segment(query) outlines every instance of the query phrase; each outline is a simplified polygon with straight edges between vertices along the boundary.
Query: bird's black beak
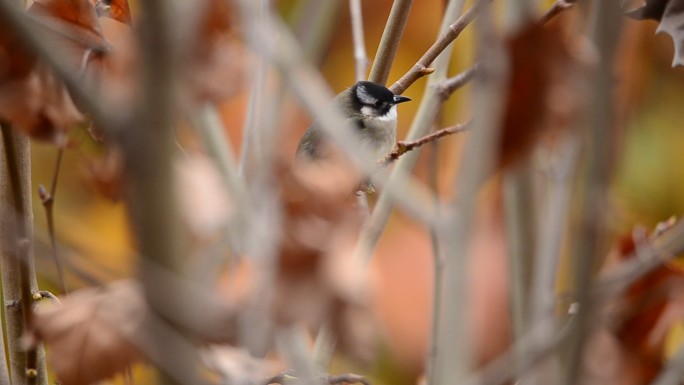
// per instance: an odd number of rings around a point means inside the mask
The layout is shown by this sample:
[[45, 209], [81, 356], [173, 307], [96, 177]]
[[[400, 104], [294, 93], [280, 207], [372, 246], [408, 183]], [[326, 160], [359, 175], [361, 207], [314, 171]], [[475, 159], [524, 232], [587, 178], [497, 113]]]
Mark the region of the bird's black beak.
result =
[[411, 101], [412, 99], [408, 97], [400, 95], [395, 95], [393, 99], [395, 105], [396, 104], [402, 103], [404, 102]]

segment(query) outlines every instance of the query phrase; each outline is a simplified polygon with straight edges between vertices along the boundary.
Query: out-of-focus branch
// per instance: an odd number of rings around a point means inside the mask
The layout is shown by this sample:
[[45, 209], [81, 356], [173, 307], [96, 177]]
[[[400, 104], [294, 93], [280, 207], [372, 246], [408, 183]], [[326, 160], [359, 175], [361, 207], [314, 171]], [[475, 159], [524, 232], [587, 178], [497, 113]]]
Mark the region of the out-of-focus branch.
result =
[[544, 24], [558, 15], [564, 11], [570, 8], [575, 4], [577, 0], [557, 0], [554, 4], [540, 19], [540, 24]]
[[486, 7], [492, 0], [477, 0], [475, 4], [444, 31], [431, 47], [427, 50], [414, 66], [389, 88], [396, 94], [401, 94], [411, 85], [417, 80], [423, 76], [430, 74], [435, 70], [430, 66], [437, 57], [453, 42], [478, 14], [482, 8]]
[[614, 154], [612, 139], [614, 122], [613, 111], [613, 65], [621, 23], [621, 12], [617, 3], [611, 2], [597, 2], [593, 7], [591, 39], [595, 44], [599, 60], [594, 68], [587, 72], [582, 84], [583, 94], [588, 101], [586, 114], [582, 125], [584, 129], [581, 135], [581, 151], [585, 158], [576, 195], [577, 214], [573, 221], [575, 236], [571, 243], [573, 247], [571, 253], [573, 264], [572, 284], [576, 294], [574, 299], [580, 306], [575, 327], [571, 331], [572, 335], [564, 349], [565, 354], [563, 379], [565, 384], [574, 384], [581, 380], [582, 376], [581, 364], [583, 355], [584, 344], [591, 326], [588, 311], [592, 306], [591, 301], [592, 274], [596, 263], [602, 260], [607, 248], [607, 213], [608, 185], [611, 178], [611, 164]]
[[[189, 312], [190, 305], [176, 281], [184, 275], [185, 253], [175, 189], [173, 163], [175, 144], [173, 132], [179, 116], [178, 78], [181, 70], [179, 56], [182, 45], [175, 37], [180, 35], [174, 31], [177, 22], [173, 19], [177, 4], [159, 0], [149, 0], [140, 3], [142, 21], [138, 24], [141, 47], [142, 90], [133, 121], [117, 136], [124, 153], [125, 171], [130, 183], [127, 199], [129, 212], [141, 254], [138, 265], [140, 281], [152, 314], [171, 321], [176, 317], [194, 315], [202, 318], [202, 313]], [[146, 328], [156, 356], [160, 383], [171, 384], [179, 383], [172, 372], [183, 372], [186, 378], [195, 378], [194, 383], [203, 383], [197, 375], [198, 359], [195, 351], [176, 339], [167, 338], [162, 330], [151, 324]], [[177, 276], [176, 280], [161, 281], [152, 266], [157, 266]]]
[[470, 245], [477, 199], [481, 187], [491, 174], [495, 166], [498, 141], [505, 100], [507, 81], [507, 62], [502, 41], [496, 34], [493, 23], [491, 9], [484, 9], [477, 25], [478, 29], [477, 50], [481, 65], [482, 76], [478, 78], [473, 94], [473, 113], [472, 132], [465, 146], [457, 177], [454, 181], [454, 202], [448, 210], [444, 225], [440, 227], [440, 243], [444, 250], [444, 264], [442, 316], [439, 321], [436, 339], [439, 345], [434, 362], [433, 379], [429, 379], [429, 384], [442, 385], [451, 384], [456, 379], [463, 378], [472, 365], [471, 346], [469, 335], [468, 308], [468, 272], [472, 253]]
[[47, 384], [46, 374], [43, 357], [39, 357], [39, 346], [26, 350], [21, 343], [22, 336], [32, 328], [33, 312], [33, 291], [37, 290], [33, 257], [32, 240], [32, 217], [30, 177], [30, 152], [29, 139], [25, 135], [17, 133], [9, 123], [1, 122], [3, 152], [0, 156], [0, 174], [5, 182], [0, 191], [0, 205], [2, 218], [0, 245], [4, 304], [14, 304], [6, 307], [6, 322], [12, 382], [20, 384], [41, 385]]
[[349, 4], [352, 28], [352, 35], [354, 51], [355, 73], [355, 77], [357, 81], [364, 80], [369, 61], [366, 52], [361, 4], [361, 0], [349, 0]]
[[413, 0], [395, 0], [394, 2], [377, 51], [370, 71], [369, 80], [378, 83], [386, 84], [391, 67], [393, 62], [412, 6]]

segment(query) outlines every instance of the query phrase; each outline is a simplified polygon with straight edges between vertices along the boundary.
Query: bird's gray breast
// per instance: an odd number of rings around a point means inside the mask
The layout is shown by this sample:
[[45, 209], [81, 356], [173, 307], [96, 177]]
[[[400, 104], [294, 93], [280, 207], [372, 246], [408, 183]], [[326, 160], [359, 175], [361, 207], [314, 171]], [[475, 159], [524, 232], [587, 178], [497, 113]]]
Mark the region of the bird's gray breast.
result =
[[388, 113], [382, 116], [365, 117], [361, 120], [363, 126], [360, 131], [362, 142], [368, 146], [378, 160], [382, 158], [393, 149], [396, 142], [396, 135], [397, 121], [396, 106], [393, 106]]

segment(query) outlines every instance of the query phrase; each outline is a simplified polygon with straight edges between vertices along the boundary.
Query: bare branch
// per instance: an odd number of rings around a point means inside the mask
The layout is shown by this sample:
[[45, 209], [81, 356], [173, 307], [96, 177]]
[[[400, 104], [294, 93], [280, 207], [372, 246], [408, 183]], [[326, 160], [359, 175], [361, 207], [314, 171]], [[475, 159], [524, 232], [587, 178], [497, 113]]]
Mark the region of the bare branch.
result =
[[445, 136], [463, 132], [469, 129], [470, 122], [460, 124], [444, 128], [416, 140], [412, 141], [399, 141], [391, 152], [381, 161], [383, 164], [387, 164], [399, 159], [399, 157], [408, 152]]
[[539, 22], [543, 25], [564, 11], [571, 8], [576, 2], [576, 0], [557, 0], [551, 8], [541, 17]]
[[478, 64], [476, 63], [471, 67], [454, 76], [434, 85], [437, 88], [440, 95], [443, 100], [447, 100], [450, 96], [454, 92], [467, 84], [474, 79], [477, 74], [478, 70]]
[[492, 0], [477, 0], [477, 2], [452, 24], [451, 24], [446, 32], [438, 38], [435, 42], [423, 55], [413, 67], [389, 88], [396, 94], [401, 94], [418, 79], [434, 71], [430, 66], [435, 59], [451, 44], [472, 21], [476, 17], [480, 10], [489, 4]]
[[369, 76], [369, 80], [375, 82], [385, 84], [388, 78], [390, 70], [410, 12], [413, 0], [395, 0], [394, 2], [379, 45]]
[[352, 28], [352, 34], [354, 51], [355, 75], [357, 81], [364, 80], [369, 61], [366, 52], [364, 35], [362, 11], [361, 6], [361, 0], [349, 0], [349, 4]]

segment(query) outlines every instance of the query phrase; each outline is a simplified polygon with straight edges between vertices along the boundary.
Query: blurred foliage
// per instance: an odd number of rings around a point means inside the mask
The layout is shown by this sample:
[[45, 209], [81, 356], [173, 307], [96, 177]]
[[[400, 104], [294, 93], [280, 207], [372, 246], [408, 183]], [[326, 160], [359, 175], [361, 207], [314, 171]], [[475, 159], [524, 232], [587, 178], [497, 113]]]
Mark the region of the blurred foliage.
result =
[[[651, 227], [671, 215], [684, 213], [684, 150], [684, 129], [681, 123], [681, 106], [684, 100], [684, 69], [671, 67], [672, 44], [668, 36], [654, 36], [656, 23], [628, 21], [625, 26], [623, 55], [616, 64], [622, 71], [618, 83], [625, 82], [623, 105], [617, 107], [625, 122], [615, 164], [616, 178], [612, 191], [613, 203], [620, 209], [615, 227], [624, 231], [639, 222]], [[123, 204], [102, 198], [88, 186], [84, 165], [94, 160], [103, 150], [84, 133], [73, 134], [62, 165], [55, 207], [57, 238], [63, 247], [62, 252], [80, 269], [99, 280], [108, 280], [132, 274], [133, 245]], [[397, 219], [387, 228], [385, 244], [396, 238], [412, 236], [412, 248], [403, 248], [404, 259], [422, 267], [389, 269], [388, 274], [398, 274], [386, 280], [404, 285], [409, 281], [416, 300], [424, 303], [386, 303], [376, 306], [381, 310], [395, 306], [388, 314], [404, 314], [403, 324], [392, 329], [390, 340], [401, 338], [401, 334], [426, 335], [430, 311], [406, 311], [407, 307], [429, 308], [431, 280], [431, 256], [418, 254], [429, 249], [428, 236]], [[444, 0], [415, 1], [389, 80], [393, 82], [409, 69], [435, 39], [444, 5]], [[325, 47], [320, 67], [335, 93], [353, 83], [354, 72], [349, 14], [346, 1], [341, 1], [330, 44]], [[420, 370], [427, 342], [415, 343], [411, 341], [399, 346], [412, 348], [401, 357], [394, 357], [391, 346], [375, 365], [383, 383], [399, 383], [408, 376], [395, 374], [404, 370], [414, 375]], [[43, 286], [50, 287], [56, 278], [49, 251], [44, 211], [36, 193], [34, 199], [34, 215], [36, 224], [38, 271]], [[363, 1], [366, 51], [372, 61], [392, 0]], [[245, 86], [236, 96], [222, 105], [222, 113], [234, 150], [239, 148], [249, 88]], [[293, 103], [288, 102], [283, 113], [284, 148], [292, 155], [296, 141], [309, 124], [310, 118]], [[33, 190], [50, 183], [56, 152], [55, 147], [33, 142]], [[448, 179], [456, 169], [462, 139], [456, 136], [441, 140], [439, 154], [441, 193], [448, 194]], [[465, 87], [445, 104], [440, 125], [447, 126], [467, 119], [469, 88]], [[404, 136], [419, 105], [426, 80], [421, 78], [405, 94], [415, 100], [400, 107], [399, 138]], [[472, 29], [468, 28], [456, 42], [450, 74], [455, 74], [472, 64]], [[297, 0], [278, 1], [279, 10], [290, 22]], [[70, 272], [67, 277], [71, 289], [87, 282]], [[387, 261], [389, 250], [396, 254], [397, 248], [381, 247], [377, 258]], [[424, 177], [428, 157], [422, 155], [416, 172]], [[386, 295], [379, 300], [390, 301]]]

